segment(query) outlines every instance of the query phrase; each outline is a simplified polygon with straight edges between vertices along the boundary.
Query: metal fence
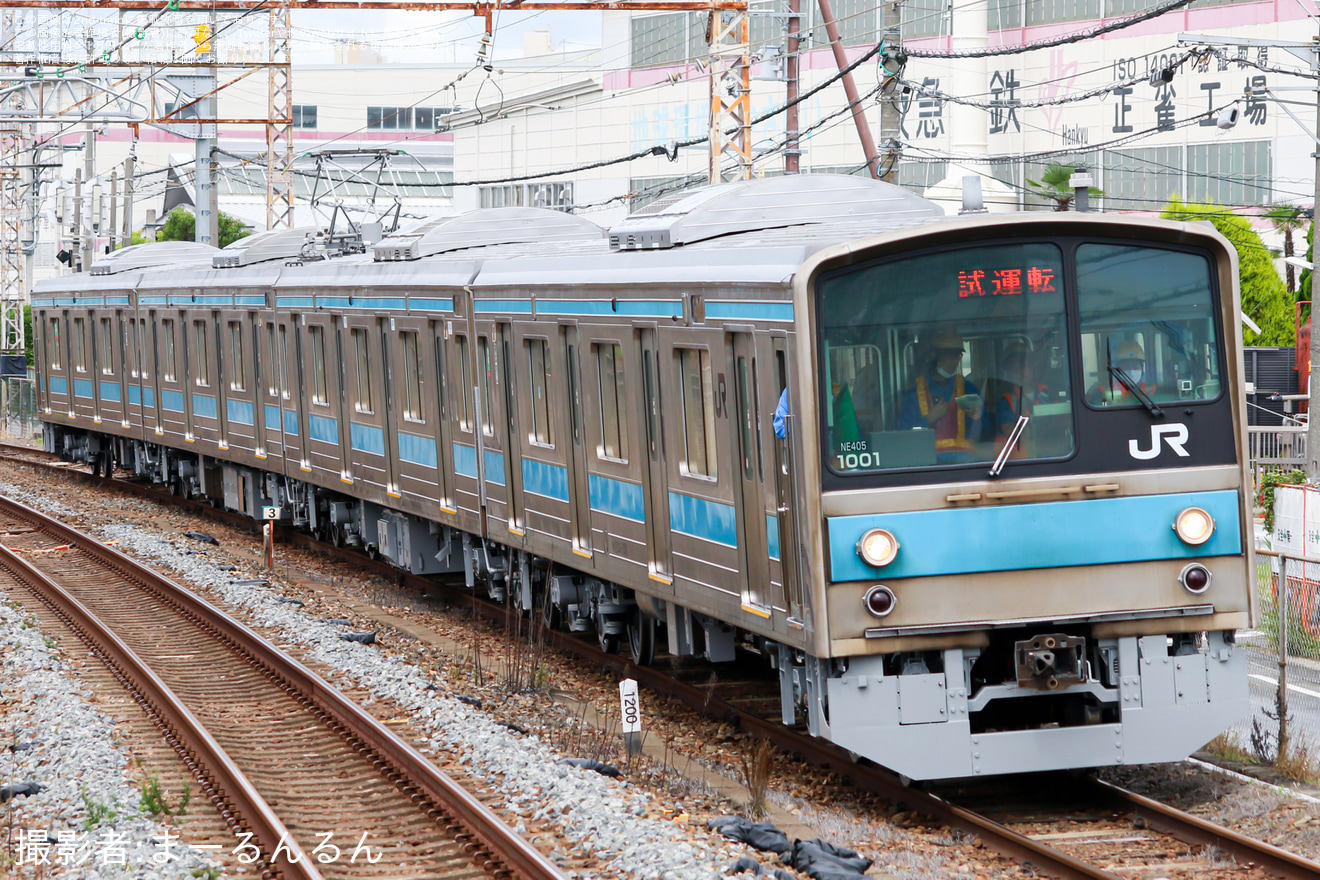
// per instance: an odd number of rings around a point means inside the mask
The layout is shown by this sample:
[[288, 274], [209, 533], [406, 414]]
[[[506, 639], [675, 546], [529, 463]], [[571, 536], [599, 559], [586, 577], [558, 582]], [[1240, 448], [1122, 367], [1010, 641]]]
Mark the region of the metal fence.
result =
[[1304, 467], [1306, 459], [1307, 426], [1250, 426], [1248, 430], [1248, 453], [1255, 485], [1259, 485], [1261, 474], [1270, 471], [1288, 471]]
[[[1320, 559], [1294, 556], [1265, 549], [1257, 549], [1255, 572], [1258, 628], [1239, 634], [1239, 645], [1246, 649], [1252, 710], [1231, 732], [1236, 746], [1249, 755], [1270, 762], [1278, 758], [1280, 738], [1287, 742], [1292, 759], [1320, 765]], [[1257, 547], [1261, 545], [1264, 533], [1257, 533]]]
[[0, 439], [29, 442], [41, 437], [41, 424], [39, 420], [36, 402], [35, 382], [30, 371], [27, 378], [13, 378], [0, 380]]

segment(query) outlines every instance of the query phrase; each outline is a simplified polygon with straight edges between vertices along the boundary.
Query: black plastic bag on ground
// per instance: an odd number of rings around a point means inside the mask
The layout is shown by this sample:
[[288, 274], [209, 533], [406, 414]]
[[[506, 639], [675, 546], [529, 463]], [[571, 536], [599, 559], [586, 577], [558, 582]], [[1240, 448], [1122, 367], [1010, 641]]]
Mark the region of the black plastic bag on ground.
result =
[[788, 840], [786, 835], [771, 823], [756, 823], [742, 817], [732, 816], [715, 817], [708, 821], [708, 828], [717, 831], [728, 838], [749, 844], [759, 850], [783, 854], [792, 849], [792, 845]]
[[872, 866], [872, 861], [860, 856], [855, 852], [816, 838], [810, 841], [794, 840], [791, 850], [781, 857], [781, 861], [817, 880], [855, 880]]

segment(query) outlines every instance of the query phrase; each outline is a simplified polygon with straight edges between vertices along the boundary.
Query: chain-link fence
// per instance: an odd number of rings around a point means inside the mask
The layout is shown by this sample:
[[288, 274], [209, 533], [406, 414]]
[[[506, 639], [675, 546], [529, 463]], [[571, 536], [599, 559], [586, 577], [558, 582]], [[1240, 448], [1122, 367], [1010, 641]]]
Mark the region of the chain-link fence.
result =
[[0, 439], [23, 442], [38, 442], [41, 437], [41, 424], [38, 417], [35, 381], [30, 371], [27, 378], [12, 378], [0, 380]]

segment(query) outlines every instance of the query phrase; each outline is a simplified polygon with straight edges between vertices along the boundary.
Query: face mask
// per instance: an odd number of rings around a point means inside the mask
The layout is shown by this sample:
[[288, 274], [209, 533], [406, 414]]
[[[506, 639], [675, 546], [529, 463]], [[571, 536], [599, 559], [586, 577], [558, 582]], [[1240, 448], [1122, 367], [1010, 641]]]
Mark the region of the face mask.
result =
[[1134, 383], [1141, 383], [1144, 370], [1141, 368], [1130, 368], [1125, 371]]
[[955, 374], [955, 372], [945, 370], [942, 366], [936, 365], [936, 373], [943, 379], [947, 379], [952, 378]]

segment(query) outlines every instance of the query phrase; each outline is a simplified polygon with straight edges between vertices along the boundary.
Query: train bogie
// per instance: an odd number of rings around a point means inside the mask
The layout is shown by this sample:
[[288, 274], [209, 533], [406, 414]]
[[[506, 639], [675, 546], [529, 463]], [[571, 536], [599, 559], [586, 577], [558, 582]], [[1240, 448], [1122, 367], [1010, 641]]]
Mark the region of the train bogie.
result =
[[[194, 251], [156, 269], [137, 248], [120, 251], [98, 275], [44, 283], [36, 299], [41, 403], [48, 442], [69, 459], [121, 467], [254, 517], [275, 506], [285, 521], [418, 574], [463, 573], [469, 587], [649, 662], [656, 646], [722, 663], [751, 645], [779, 672], [783, 718], [915, 779], [1175, 759], [1208, 739], [1246, 709], [1245, 655], [1232, 633], [1251, 624], [1246, 492], [1232, 250], [1213, 232], [1157, 222], [1055, 214], [944, 219], [933, 205], [889, 186], [848, 178], [786, 178], [703, 190], [638, 214], [609, 233], [555, 212], [509, 208], [431, 222], [363, 251], [323, 260], [302, 231], [266, 234], [200, 264]], [[1041, 372], [1027, 395], [1024, 356]]]

